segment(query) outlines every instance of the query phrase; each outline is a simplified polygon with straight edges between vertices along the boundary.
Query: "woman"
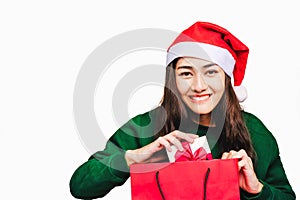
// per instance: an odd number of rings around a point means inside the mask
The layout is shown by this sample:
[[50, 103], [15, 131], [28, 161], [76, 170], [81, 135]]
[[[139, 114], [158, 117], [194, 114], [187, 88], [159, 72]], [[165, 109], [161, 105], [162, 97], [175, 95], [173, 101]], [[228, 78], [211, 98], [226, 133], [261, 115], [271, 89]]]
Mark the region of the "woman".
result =
[[[222, 159], [239, 158], [239, 183], [241, 190], [241, 199], [295, 199], [295, 194], [290, 185], [280, 159], [278, 147], [275, 139], [259, 119], [253, 115], [242, 110], [239, 103], [245, 99], [240, 90], [245, 71], [249, 49], [227, 30], [217, 25], [205, 22], [196, 22], [178, 36], [168, 49], [167, 58], [166, 78], [163, 98], [160, 106], [153, 110], [137, 116], [130, 120], [115, 133], [108, 141], [105, 149], [96, 153], [85, 163], [78, 168], [73, 175], [70, 182], [70, 187], [72, 195], [77, 198], [97, 198], [105, 196], [111, 189], [124, 183], [129, 176], [129, 166], [135, 163], [168, 162], [167, 151], [172, 151], [171, 146], [174, 145], [178, 150], [183, 151], [182, 141], [193, 143], [197, 137], [206, 135], [213, 157]], [[233, 81], [235, 87], [231, 86]]]

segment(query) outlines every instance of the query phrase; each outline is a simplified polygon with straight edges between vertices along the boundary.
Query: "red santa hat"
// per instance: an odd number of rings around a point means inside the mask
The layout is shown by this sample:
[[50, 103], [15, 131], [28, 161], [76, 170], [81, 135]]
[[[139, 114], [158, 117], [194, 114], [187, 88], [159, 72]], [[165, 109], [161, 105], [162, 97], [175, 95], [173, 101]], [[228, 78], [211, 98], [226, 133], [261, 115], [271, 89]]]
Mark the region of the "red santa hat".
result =
[[244, 44], [227, 30], [215, 24], [210, 23], [206, 22], [197, 22], [182, 32], [175, 40], [170, 46], [167, 51], [167, 66], [175, 59], [179, 57], [194, 57], [199, 58], [216, 63], [220, 67], [222, 68], [227, 75], [233, 78], [234, 84], [234, 89], [237, 96], [240, 102], [243, 102], [247, 97], [247, 92], [245, 87], [241, 86], [244, 77], [247, 61], [249, 51], [248, 47]]

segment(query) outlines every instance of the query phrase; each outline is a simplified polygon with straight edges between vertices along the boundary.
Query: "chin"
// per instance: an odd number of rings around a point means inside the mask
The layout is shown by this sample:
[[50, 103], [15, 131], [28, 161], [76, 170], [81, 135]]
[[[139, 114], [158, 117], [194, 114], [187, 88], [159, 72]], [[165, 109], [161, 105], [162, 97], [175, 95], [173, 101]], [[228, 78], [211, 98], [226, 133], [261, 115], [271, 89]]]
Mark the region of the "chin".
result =
[[210, 114], [212, 110], [210, 109], [191, 109], [190, 107], [190, 109], [194, 114], [201, 115]]

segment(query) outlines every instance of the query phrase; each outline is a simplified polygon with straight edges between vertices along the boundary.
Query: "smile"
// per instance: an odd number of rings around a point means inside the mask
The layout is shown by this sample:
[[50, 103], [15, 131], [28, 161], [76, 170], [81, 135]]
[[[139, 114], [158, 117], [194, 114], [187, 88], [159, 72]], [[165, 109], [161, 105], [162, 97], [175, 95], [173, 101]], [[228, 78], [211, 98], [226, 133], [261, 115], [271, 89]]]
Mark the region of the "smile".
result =
[[188, 97], [193, 101], [191, 102], [197, 103], [201, 103], [207, 100], [208, 100], [211, 95], [210, 94], [207, 94], [203, 95], [193, 95]]

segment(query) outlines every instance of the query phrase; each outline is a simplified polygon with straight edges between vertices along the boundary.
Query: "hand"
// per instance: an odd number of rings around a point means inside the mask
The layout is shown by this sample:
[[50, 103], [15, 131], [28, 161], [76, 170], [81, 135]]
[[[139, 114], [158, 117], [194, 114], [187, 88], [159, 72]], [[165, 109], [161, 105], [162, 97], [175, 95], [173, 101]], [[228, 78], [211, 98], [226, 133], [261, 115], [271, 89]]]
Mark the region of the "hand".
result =
[[253, 164], [251, 158], [247, 155], [246, 151], [242, 149], [243, 150], [237, 151], [224, 152], [221, 158], [222, 159], [227, 159], [236, 158], [240, 161], [238, 161], [239, 173], [239, 185], [241, 188], [249, 193], [255, 194], [259, 193], [262, 189], [263, 187], [262, 183], [258, 180], [254, 171]]
[[181, 143], [182, 140], [186, 141], [190, 143], [193, 143], [195, 139], [199, 137], [198, 135], [186, 133], [176, 130], [162, 137], [160, 137], [153, 142], [141, 148], [134, 150], [127, 150], [125, 154], [125, 158], [127, 162], [128, 166], [129, 166], [134, 163], [143, 163], [158, 162], [165, 159], [165, 156], [157, 156], [153, 157], [154, 154], [160, 151], [164, 148], [166, 148], [170, 153], [172, 150], [171, 145], [174, 145], [178, 150], [182, 151], [184, 150]]

